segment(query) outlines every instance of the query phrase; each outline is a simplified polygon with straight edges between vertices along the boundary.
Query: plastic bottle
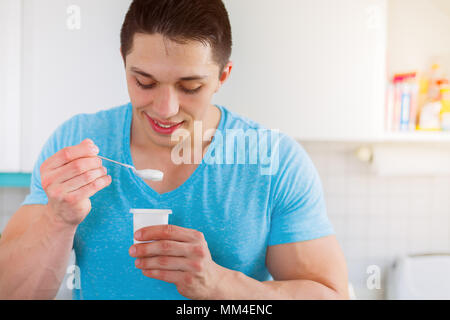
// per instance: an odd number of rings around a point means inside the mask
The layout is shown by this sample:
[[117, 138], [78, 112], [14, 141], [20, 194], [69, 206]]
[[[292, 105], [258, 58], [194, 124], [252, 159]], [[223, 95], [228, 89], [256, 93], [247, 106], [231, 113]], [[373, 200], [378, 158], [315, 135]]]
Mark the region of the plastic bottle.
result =
[[441, 101], [442, 107], [440, 112], [441, 128], [442, 130], [446, 131], [450, 131], [450, 86], [447, 82], [447, 84], [442, 86], [440, 91], [441, 97]]
[[421, 105], [417, 130], [434, 131], [440, 131], [442, 123], [441, 111], [442, 107], [441, 100], [441, 87], [440, 82], [444, 77], [442, 70], [439, 64], [436, 63], [431, 66], [431, 70], [426, 74], [419, 90], [420, 94]]

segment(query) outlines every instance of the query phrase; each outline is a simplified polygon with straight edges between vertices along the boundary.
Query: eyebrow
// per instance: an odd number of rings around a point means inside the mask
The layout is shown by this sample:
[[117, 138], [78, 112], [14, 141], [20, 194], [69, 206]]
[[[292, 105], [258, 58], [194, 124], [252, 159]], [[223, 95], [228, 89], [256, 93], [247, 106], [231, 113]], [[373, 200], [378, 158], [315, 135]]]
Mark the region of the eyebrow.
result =
[[[194, 76], [189, 76], [180, 78], [179, 80], [184, 81], [201, 80], [209, 77], [206, 75], [192, 75]], [[131, 71], [132, 71], [143, 76], [147, 78], [150, 78], [156, 81], [156, 78], [152, 75], [141, 70], [135, 67], [131, 67]]]

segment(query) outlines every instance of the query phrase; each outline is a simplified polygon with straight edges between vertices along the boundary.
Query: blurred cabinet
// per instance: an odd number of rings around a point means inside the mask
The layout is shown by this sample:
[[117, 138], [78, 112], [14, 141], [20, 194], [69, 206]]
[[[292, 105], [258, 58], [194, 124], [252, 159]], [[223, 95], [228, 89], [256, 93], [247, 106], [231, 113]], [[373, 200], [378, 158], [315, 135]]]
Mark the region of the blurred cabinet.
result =
[[22, 10], [21, 1], [13, 0], [1, 0], [0, 5], [0, 104], [0, 172], [15, 172], [20, 170], [20, 140], [21, 100], [20, 96], [21, 76], [21, 14]]
[[379, 138], [383, 131], [383, 119], [386, 79], [386, 30], [387, 0], [284, 0], [280, 1], [262, 0], [224, 0], [229, 11], [234, 37], [233, 61], [235, 66], [230, 79], [214, 101], [274, 129], [278, 128], [296, 138], [307, 140], [370, 140]]
[[129, 101], [126, 84], [124, 67], [120, 52], [120, 29], [131, 0], [23, 0], [23, 36], [22, 78], [21, 157], [20, 167], [22, 171], [30, 172], [45, 141], [58, 126], [73, 115], [81, 113], [89, 113], [123, 104]]
[[450, 35], [443, 30], [450, 30], [450, 0], [389, 0], [388, 11], [388, 69], [390, 78], [397, 73], [403, 73], [413, 71], [427, 71], [432, 63], [439, 63], [446, 74], [450, 77]]

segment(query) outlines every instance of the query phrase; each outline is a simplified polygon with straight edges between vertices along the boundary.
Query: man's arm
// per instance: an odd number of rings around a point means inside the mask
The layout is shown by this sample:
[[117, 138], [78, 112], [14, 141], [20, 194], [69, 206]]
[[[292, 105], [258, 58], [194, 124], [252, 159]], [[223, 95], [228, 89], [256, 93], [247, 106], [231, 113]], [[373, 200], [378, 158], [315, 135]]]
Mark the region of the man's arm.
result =
[[13, 216], [5, 229], [0, 242], [0, 299], [51, 299], [55, 297], [65, 273], [73, 242], [73, 238], [76, 228], [60, 224], [47, 213], [47, 205], [30, 205], [21, 207]]
[[0, 299], [52, 299], [56, 295], [64, 275], [67, 262], [70, 256], [74, 235], [77, 227], [84, 219], [91, 210], [90, 197], [111, 183], [111, 177], [106, 174], [106, 169], [102, 167], [102, 162], [96, 155], [100, 152], [91, 140], [87, 139], [78, 145], [62, 149], [44, 161], [40, 167], [40, 187], [46, 193], [48, 201], [47, 205], [34, 205], [24, 206], [17, 211], [11, 219], [0, 241]]
[[224, 274], [215, 297], [219, 299], [260, 299], [264, 300], [283, 299], [349, 299], [347, 267], [344, 256], [335, 236], [329, 236], [318, 239], [272, 246], [268, 247], [266, 258], [266, 264], [275, 281], [260, 282], [241, 273], [225, 269]]

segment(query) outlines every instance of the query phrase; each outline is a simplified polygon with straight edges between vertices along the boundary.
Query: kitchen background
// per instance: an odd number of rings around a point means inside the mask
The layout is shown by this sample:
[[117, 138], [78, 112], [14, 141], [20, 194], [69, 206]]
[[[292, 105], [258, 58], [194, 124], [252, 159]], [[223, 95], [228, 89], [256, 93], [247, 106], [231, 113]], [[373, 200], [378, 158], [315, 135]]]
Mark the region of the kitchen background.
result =
[[[442, 80], [450, 75], [450, 1], [446, 0], [301, 0], [281, 0], [282, 8], [273, 8], [273, 2], [264, 0], [224, 1], [229, 9], [235, 36], [235, 74], [217, 98], [217, 103], [234, 107], [237, 111], [275, 128], [279, 128], [297, 138], [307, 151], [318, 169], [324, 188], [329, 216], [347, 260], [350, 282], [356, 299], [449, 298], [450, 210], [450, 134], [441, 130], [425, 131], [395, 129], [389, 124], [396, 118], [388, 114], [395, 111], [396, 100], [392, 102], [392, 110], [388, 108], [387, 89], [395, 74], [416, 73], [416, 78], [438, 65]], [[26, 149], [31, 146], [36, 150], [40, 149], [42, 137], [29, 137], [50, 110], [56, 112], [55, 121], [45, 120], [51, 130], [67, 114], [55, 108], [42, 111], [52, 92], [37, 95], [46, 84], [39, 81], [42, 69], [46, 66], [45, 51], [33, 40], [20, 44], [28, 49], [19, 62], [33, 70], [31, 76], [22, 76], [20, 88], [34, 88], [20, 101], [21, 114], [13, 114], [21, 125], [16, 138], [6, 129], [11, 121], [6, 124], [4, 106], [13, 99], [0, 96], [0, 146], [8, 148], [5, 140], [19, 141], [20, 147], [8, 146], [18, 156], [0, 164], [0, 186], [0, 233], [29, 191], [21, 180], [28, 177], [17, 173], [29, 171], [35, 158]], [[305, 85], [295, 90], [284, 82], [271, 89], [281, 94], [260, 97], [260, 83], [245, 86], [245, 74], [255, 74], [257, 67], [284, 54], [284, 60], [267, 68], [266, 73], [279, 72], [286, 77], [298, 70], [308, 74], [294, 81], [294, 85]], [[306, 13], [300, 18], [289, 16], [304, 27], [298, 26], [282, 37], [291, 38], [293, 32], [299, 32], [301, 40], [276, 43], [277, 50], [262, 53], [253, 63], [245, 63], [250, 58], [249, 47], [258, 49], [267, 37], [290, 26], [287, 17], [295, 8]], [[27, 33], [28, 25], [45, 24], [37, 18], [46, 13], [35, 8], [34, 0], [14, 1], [21, 2], [22, 27], [26, 39], [34, 39], [49, 26]], [[79, 2], [79, 7], [89, 13], [88, 8], [98, 6], [84, 1], [57, 1], [61, 9]], [[257, 32], [268, 18], [274, 16], [280, 19], [262, 32]], [[254, 26], [244, 19], [245, 12], [258, 12]], [[250, 93], [245, 95], [230, 95], [242, 86]], [[12, 8], [10, 0], [0, 0], [0, 8]], [[123, 102], [102, 100], [100, 105], [114, 106]], [[116, 2], [121, 8], [115, 16], [118, 20], [127, 4]], [[315, 55], [298, 49], [302, 46], [316, 50]], [[40, 8], [50, 6], [53, 0], [42, 0]], [[318, 21], [329, 21], [330, 27], [314, 25]], [[115, 69], [109, 73], [118, 78], [122, 74]], [[410, 112], [408, 121], [418, 121], [420, 114], [413, 118]], [[83, 77], [73, 69], [75, 81]], [[307, 34], [320, 32], [319, 40]], [[111, 87], [117, 88], [124, 84], [109, 82]], [[297, 65], [292, 62], [295, 54], [300, 56]], [[105, 0], [95, 0], [100, 8]], [[117, 90], [120, 98], [127, 92]], [[59, 31], [55, 36], [69, 36]], [[83, 22], [89, 27], [89, 20], [84, 18]], [[58, 98], [63, 102], [63, 91]], [[267, 107], [263, 113], [258, 108]], [[33, 113], [26, 113], [28, 107]]]

